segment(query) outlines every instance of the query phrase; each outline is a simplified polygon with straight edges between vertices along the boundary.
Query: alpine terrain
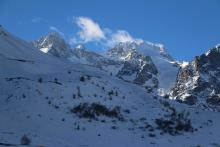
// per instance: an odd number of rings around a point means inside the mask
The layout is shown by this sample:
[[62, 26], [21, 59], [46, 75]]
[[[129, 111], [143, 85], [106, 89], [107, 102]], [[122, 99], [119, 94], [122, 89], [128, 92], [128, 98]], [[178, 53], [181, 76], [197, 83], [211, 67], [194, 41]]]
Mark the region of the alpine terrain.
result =
[[146, 147], [151, 146], [174, 147], [180, 146], [187, 147], [220, 147], [220, 114], [219, 110], [220, 100], [220, 45], [216, 46], [187, 64], [176, 61], [171, 57], [162, 44], [156, 44], [146, 41], [121, 42], [101, 53], [97, 53], [90, 49], [86, 48], [84, 44], [79, 44], [74, 47], [70, 46], [59, 34], [53, 32], [35, 41], [27, 42], [13, 35], [1, 26], [0, 31], [0, 146], [33, 147]]

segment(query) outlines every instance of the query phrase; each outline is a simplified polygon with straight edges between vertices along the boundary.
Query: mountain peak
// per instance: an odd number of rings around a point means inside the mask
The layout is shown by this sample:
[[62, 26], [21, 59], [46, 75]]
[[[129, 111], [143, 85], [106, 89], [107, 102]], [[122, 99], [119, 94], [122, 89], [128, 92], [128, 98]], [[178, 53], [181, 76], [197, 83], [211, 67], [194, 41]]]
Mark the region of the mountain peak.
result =
[[157, 44], [146, 41], [142, 41], [138, 42], [135, 41], [131, 42], [121, 42], [117, 44], [112, 48], [109, 49], [107, 53], [109, 55], [113, 57], [118, 56], [123, 56], [130, 52], [136, 51], [149, 56], [160, 56], [166, 58], [171, 61], [173, 60], [171, 56], [167, 53], [163, 44]]
[[217, 43], [216, 48], [220, 49], [220, 44], [218, 44]]
[[80, 44], [76, 46], [75, 49], [79, 49], [84, 50], [87, 48], [82, 44]]
[[[131, 60], [133, 61], [131, 62], [136, 62], [143, 61], [143, 57], [150, 58], [154, 64], [158, 71], [157, 77], [159, 82], [159, 89], [161, 89], [161, 91], [166, 91], [174, 85], [176, 79], [176, 75], [178, 71], [178, 65], [174, 62], [172, 58], [166, 51], [164, 45], [160, 44], [156, 44], [146, 41], [137, 42], [133, 41], [135, 42], [122, 42], [116, 45], [112, 48], [107, 51], [106, 55], [112, 59], [121, 61], [125, 61], [126, 63]], [[173, 75], [168, 78], [167, 79], [167, 75]]]
[[209, 49], [205, 54], [207, 56], [211, 53], [215, 52], [216, 54], [216, 52], [220, 53], [220, 44], [218, 44], [213, 48]]
[[1, 25], [0, 26], [0, 36], [2, 33], [5, 37], [6, 36], [9, 34], [5, 28]]
[[41, 37], [39, 40], [35, 41], [32, 42], [35, 47], [39, 48], [42, 52], [50, 54], [57, 57], [63, 57], [65, 58], [70, 56], [71, 49], [70, 48], [69, 44], [66, 43], [66, 42], [59, 33], [55, 32], [50, 32], [47, 36]]

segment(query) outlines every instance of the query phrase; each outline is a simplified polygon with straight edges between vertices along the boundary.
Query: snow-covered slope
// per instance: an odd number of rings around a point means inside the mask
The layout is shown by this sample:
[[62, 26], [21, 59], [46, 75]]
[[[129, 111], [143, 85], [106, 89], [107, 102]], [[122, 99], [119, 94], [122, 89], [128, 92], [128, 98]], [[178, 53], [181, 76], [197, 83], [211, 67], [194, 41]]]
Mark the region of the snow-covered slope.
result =
[[[15, 37], [8, 32], [2, 27], [0, 27], [0, 46], [1, 44], [0, 53], [0, 65], [1, 69], [0, 71], [1, 75], [5, 75], [24, 74], [30, 74], [47, 73], [52, 72], [56, 70], [55, 66], [61, 66], [64, 64], [60, 61], [56, 60], [52, 57], [49, 57], [41, 52], [38, 51], [38, 50], [28, 43], [16, 37]], [[53, 63], [54, 66], [50, 66], [52, 65], [49, 63]]]
[[[220, 143], [219, 138], [220, 134], [219, 130], [220, 116], [219, 112], [215, 112], [194, 108], [193, 109], [186, 105], [179, 104], [174, 101], [163, 99], [158, 96], [154, 96], [147, 94], [144, 88], [135, 84], [129, 83], [114, 76], [110, 76], [106, 71], [86, 65], [63, 60], [44, 54], [27, 43], [13, 36], [2, 28], [0, 28], [0, 117], [0, 146], [34, 146], [57, 147], [78, 147], [82, 146], [95, 147], [135, 147], [158, 146], [168, 147], [175, 146], [218, 146]], [[20, 145], [25, 143], [30, 145]]]

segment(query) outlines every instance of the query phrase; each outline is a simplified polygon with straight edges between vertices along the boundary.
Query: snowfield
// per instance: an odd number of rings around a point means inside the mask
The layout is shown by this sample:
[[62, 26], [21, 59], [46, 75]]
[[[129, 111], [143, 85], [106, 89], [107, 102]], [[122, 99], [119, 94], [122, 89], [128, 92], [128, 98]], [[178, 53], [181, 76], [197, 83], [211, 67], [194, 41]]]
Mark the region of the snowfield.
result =
[[[24, 41], [14, 36], [1, 27], [0, 30], [0, 146], [37, 147], [123, 147], [146, 147], [150, 146], [173, 147], [216, 147], [220, 146], [220, 113], [199, 107], [190, 106], [166, 99], [157, 95], [147, 93], [144, 87], [120, 79], [98, 68], [53, 57], [43, 53]], [[31, 141], [21, 142], [24, 135]]]

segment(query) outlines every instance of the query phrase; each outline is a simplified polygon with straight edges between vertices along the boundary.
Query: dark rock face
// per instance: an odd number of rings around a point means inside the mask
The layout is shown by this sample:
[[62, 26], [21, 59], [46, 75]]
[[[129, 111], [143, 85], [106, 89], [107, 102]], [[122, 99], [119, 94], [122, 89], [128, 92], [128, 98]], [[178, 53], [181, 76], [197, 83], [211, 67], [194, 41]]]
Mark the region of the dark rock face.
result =
[[209, 104], [214, 105], [218, 105], [219, 107], [220, 103], [220, 97], [215, 95], [210, 97], [205, 101]]
[[195, 59], [185, 67], [181, 68], [178, 74], [177, 81], [175, 86], [171, 91], [169, 96], [174, 97], [178, 100], [186, 103], [191, 105], [197, 103], [195, 102], [200, 102], [205, 103], [208, 105], [219, 105], [220, 107], [220, 45], [219, 45], [214, 48], [210, 49], [206, 54], [202, 54], [201, 56], [195, 57]]
[[[43, 51], [44, 52], [56, 57], [63, 58], [65, 58], [70, 57], [71, 53], [71, 49], [70, 47], [65, 41], [58, 33], [54, 32], [53, 32], [48, 35], [39, 39], [39, 40], [31, 42], [35, 47]], [[46, 48], [47, 48], [47, 50], [46, 52], [41, 49]]]
[[139, 73], [138, 71], [137, 78], [133, 81], [136, 83], [141, 85], [145, 83], [146, 81], [152, 78], [153, 78], [153, 83], [155, 86], [156, 87], [158, 86], [158, 82], [156, 78], [153, 76], [156, 75], [158, 73], [157, 69], [153, 63], [151, 62], [148, 64], [143, 65], [142, 71], [141, 69]]
[[184, 99], [181, 99], [177, 98], [177, 101], [181, 102], [179, 103], [184, 103], [190, 105], [194, 105], [197, 101], [197, 97], [193, 95], [188, 95], [190, 96], [185, 96]]
[[130, 76], [134, 73], [139, 71], [139, 69], [136, 65], [131, 62], [127, 61], [125, 61], [121, 70], [118, 72], [118, 76], [122, 76], [125, 75]]
[[153, 87], [155, 87], [155, 89], [158, 85], [158, 81], [156, 77], [156, 76], [158, 73], [157, 69], [152, 60], [149, 56], [138, 54], [138, 52], [134, 51], [132, 52], [131, 52], [129, 57], [125, 60], [121, 69], [118, 73], [117, 76], [124, 78], [122, 77], [125, 76], [130, 76], [134, 75], [135, 77], [132, 79], [134, 83], [141, 85], [144, 85], [147, 81], [151, 81], [150, 85], [148, 86]]

